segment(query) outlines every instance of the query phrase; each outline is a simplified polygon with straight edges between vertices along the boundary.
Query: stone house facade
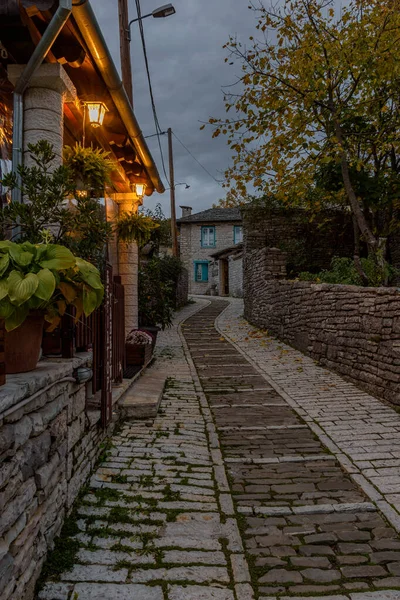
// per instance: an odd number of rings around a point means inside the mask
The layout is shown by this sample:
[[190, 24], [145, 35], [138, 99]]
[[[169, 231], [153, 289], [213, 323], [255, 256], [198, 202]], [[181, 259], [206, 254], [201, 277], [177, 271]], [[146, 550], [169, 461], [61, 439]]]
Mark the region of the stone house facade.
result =
[[233, 292], [237, 295], [241, 295], [241, 259], [238, 255], [234, 261], [233, 258], [242, 243], [242, 219], [239, 208], [213, 208], [193, 214], [191, 207], [182, 206], [182, 217], [177, 220], [180, 236], [180, 255], [183, 263], [189, 274], [189, 293], [196, 294], [229, 295]]
[[[102, 201], [109, 222], [122, 213], [136, 210], [142, 201], [134, 184], [146, 184], [145, 195], [150, 196], [155, 191], [162, 193], [164, 188], [89, 1], [64, 3], [67, 14], [65, 22], [61, 24], [58, 11], [59, 3], [52, 0], [1, 0], [0, 5], [0, 36], [2, 47], [0, 66], [0, 129], [5, 130], [1, 115], [6, 114], [21, 139], [11, 152], [11, 135], [5, 140], [0, 136], [0, 174], [9, 169], [12, 155], [15, 165], [26, 163], [28, 144], [44, 139], [52, 143], [56, 156], [55, 165], [61, 164], [63, 146], [82, 142], [85, 133], [86, 146], [105, 149], [116, 165], [112, 175], [112, 188]], [[119, 416], [117, 402], [132, 381], [126, 380], [101, 394], [93, 394], [93, 352], [77, 352], [73, 358], [43, 358], [32, 372], [9, 375], [0, 392], [0, 600], [31, 600], [35, 597], [35, 585], [44, 562], [81, 488], [88, 479], [102, 450], [102, 444], [112, 432]], [[138, 253], [136, 243], [122, 244], [114, 240], [109, 249], [109, 258], [114, 274], [120, 277], [125, 289], [125, 323], [128, 330], [137, 325], [138, 308], [137, 295]], [[107, 109], [103, 127], [91, 127], [88, 117], [88, 99], [103, 103]], [[38, 53], [40, 64], [28, 78], [26, 68], [34, 51], [41, 43], [45, 25], [54, 35], [50, 45]], [[106, 420], [104, 413], [103, 397], [108, 400]], [[2, 330], [0, 331], [0, 350], [4, 348]], [[108, 354], [106, 364], [110, 367]]]

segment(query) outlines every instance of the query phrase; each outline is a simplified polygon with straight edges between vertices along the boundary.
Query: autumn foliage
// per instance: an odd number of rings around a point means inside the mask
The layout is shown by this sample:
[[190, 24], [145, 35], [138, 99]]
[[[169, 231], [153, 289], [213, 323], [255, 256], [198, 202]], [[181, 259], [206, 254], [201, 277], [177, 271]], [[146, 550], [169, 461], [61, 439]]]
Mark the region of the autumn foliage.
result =
[[[210, 118], [214, 137], [224, 134], [233, 153], [231, 167], [225, 172], [231, 195], [245, 198], [249, 185], [266, 197], [272, 196], [288, 204], [338, 205], [347, 207], [353, 215], [356, 242], [355, 255], [357, 261], [359, 238], [367, 244], [370, 254], [384, 263], [386, 237], [398, 222], [400, 183], [400, 106], [399, 102], [400, 66], [400, 1], [355, 0], [339, 6], [333, 2], [322, 0], [294, 0], [280, 3], [271, 8], [261, 5], [249, 7], [257, 16], [256, 32], [247, 47], [232, 37], [225, 46], [228, 51], [227, 63], [241, 65], [241, 76], [235, 89], [226, 94], [226, 117], [222, 119]], [[337, 173], [336, 185], [315, 187], [324, 172]], [[362, 178], [367, 185], [359, 185]]]

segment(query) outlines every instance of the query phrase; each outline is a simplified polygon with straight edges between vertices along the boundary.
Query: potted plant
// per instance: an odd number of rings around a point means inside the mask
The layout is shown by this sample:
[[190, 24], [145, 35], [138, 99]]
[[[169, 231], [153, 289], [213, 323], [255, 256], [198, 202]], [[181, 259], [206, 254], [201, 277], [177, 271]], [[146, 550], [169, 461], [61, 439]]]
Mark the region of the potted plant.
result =
[[120, 215], [116, 221], [115, 230], [119, 241], [129, 243], [136, 242], [140, 248], [146, 245], [151, 239], [153, 232], [161, 226], [154, 219], [139, 212], [131, 211], [133, 212], [125, 212]]
[[105, 186], [111, 186], [111, 172], [117, 168], [116, 164], [110, 157], [110, 153], [100, 148], [85, 147], [78, 143], [73, 146], [65, 146], [63, 154], [64, 164], [68, 171], [71, 177], [76, 196], [82, 196], [103, 197]]
[[71, 251], [63, 246], [55, 244], [32, 244], [28, 242], [17, 244], [7, 240], [0, 242], [0, 316], [5, 322], [6, 373], [15, 373], [33, 370], [39, 358], [44, 322], [48, 322], [50, 331], [58, 326], [69, 305], [75, 306], [77, 321], [82, 314], [89, 315], [102, 303], [104, 289], [98, 269], [88, 262], [73, 255]]
[[131, 331], [126, 338], [125, 348], [127, 365], [146, 365], [150, 360], [152, 355], [153, 341], [152, 336], [147, 332], [135, 329]]

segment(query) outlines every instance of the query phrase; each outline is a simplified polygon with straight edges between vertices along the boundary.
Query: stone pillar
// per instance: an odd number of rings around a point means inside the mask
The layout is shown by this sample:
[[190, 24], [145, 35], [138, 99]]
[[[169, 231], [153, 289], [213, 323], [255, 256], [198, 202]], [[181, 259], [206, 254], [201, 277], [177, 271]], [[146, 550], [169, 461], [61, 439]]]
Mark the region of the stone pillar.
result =
[[[40, 139], [45, 139], [52, 144], [56, 155], [55, 163], [58, 167], [62, 162], [63, 136], [63, 105], [65, 101], [74, 101], [76, 97], [76, 90], [64, 69], [60, 64], [42, 64], [35, 72], [24, 95], [24, 104], [23, 131], [24, 141], [23, 145], [24, 157], [24, 163], [26, 164], [27, 147], [29, 143], [37, 143]], [[8, 79], [15, 85], [24, 69], [24, 65], [8, 65]]]
[[[133, 329], [138, 327], [138, 266], [139, 258], [138, 247], [136, 243], [129, 243], [119, 242], [118, 247], [119, 261], [119, 274], [121, 277], [121, 281], [125, 289], [125, 332], [128, 333]], [[112, 198], [119, 203], [119, 213], [137, 211], [141, 200], [137, 196], [133, 191], [132, 193], [116, 194]]]

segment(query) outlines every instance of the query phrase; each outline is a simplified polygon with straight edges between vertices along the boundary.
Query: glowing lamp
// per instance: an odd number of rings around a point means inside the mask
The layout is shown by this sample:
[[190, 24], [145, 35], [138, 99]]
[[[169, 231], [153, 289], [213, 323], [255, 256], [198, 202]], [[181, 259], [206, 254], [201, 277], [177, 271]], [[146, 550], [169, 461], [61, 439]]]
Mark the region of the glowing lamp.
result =
[[136, 183], [135, 186], [136, 195], [140, 198], [143, 198], [144, 194], [145, 194], [146, 184], [142, 183]]
[[106, 106], [103, 102], [87, 102], [86, 105], [88, 109], [89, 120], [92, 127], [96, 128], [102, 125], [104, 118], [105, 114], [108, 110]]

